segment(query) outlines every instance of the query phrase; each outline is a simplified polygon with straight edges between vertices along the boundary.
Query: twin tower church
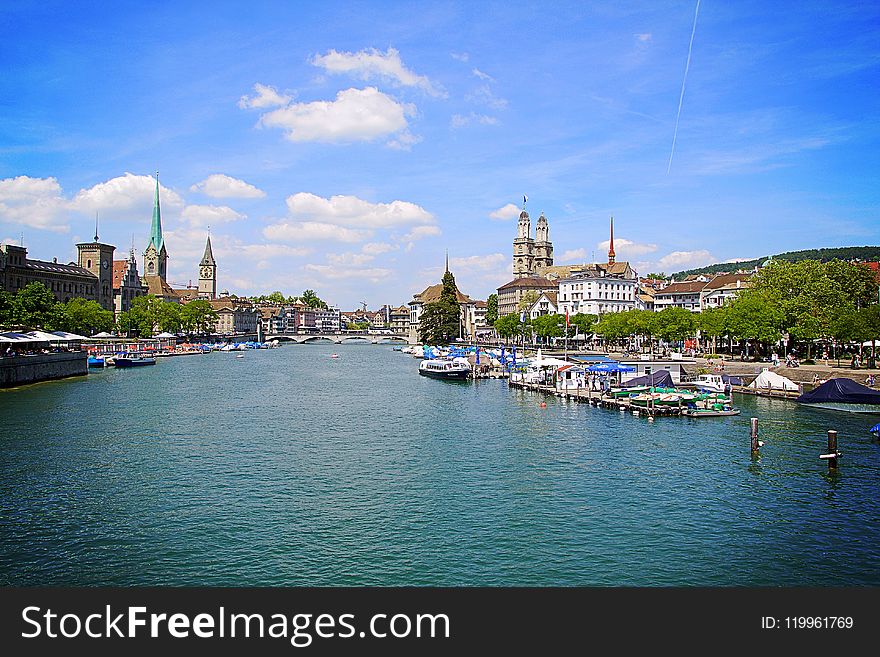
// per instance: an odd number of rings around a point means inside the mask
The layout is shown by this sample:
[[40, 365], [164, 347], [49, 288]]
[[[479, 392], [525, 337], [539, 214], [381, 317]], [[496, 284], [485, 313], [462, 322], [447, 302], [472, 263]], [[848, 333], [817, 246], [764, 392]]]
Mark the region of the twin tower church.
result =
[[210, 235], [207, 236], [204, 254], [199, 264], [198, 286], [175, 290], [167, 281], [167, 266], [168, 254], [162, 233], [158, 173], [157, 175], [150, 239], [144, 254], [143, 275], [141, 281], [143, 286], [147, 288], [147, 293], [162, 298], [167, 301], [180, 301], [196, 298], [215, 299], [217, 295], [217, 266], [213, 256]]

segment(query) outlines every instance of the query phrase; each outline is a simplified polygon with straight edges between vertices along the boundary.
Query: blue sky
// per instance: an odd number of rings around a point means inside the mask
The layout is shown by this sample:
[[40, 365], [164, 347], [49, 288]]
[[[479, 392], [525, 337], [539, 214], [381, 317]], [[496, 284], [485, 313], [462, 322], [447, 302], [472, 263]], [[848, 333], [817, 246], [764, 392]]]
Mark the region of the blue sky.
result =
[[194, 280], [209, 224], [219, 268], [219, 288], [240, 294], [311, 289], [344, 309], [402, 303], [441, 276], [445, 249], [461, 290], [482, 300], [510, 277], [511, 243], [524, 193], [533, 222], [545, 212], [559, 265], [604, 258], [610, 216], [614, 214], [617, 258], [630, 260], [644, 274], [804, 248], [879, 244], [880, 9], [871, 2], [706, 2], [700, 4], [672, 163], [667, 174], [696, 2], [450, 3], [257, 2], [107, 3], [5, 2], [0, 11], [0, 241], [24, 242], [33, 258], [74, 260], [76, 241], [91, 239], [97, 212], [102, 240], [116, 245], [121, 259], [133, 242], [140, 264], [150, 228], [153, 172], [159, 169], [171, 283]]

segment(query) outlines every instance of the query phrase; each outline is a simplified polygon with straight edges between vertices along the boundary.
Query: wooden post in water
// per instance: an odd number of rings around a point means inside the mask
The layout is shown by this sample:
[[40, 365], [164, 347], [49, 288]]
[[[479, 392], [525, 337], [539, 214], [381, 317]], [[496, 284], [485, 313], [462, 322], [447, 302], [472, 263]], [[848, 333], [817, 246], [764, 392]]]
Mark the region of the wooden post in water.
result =
[[760, 446], [758, 438], [758, 418], [752, 416], [750, 424], [751, 452], [753, 455], [757, 455], [759, 452], [759, 448]]
[[828, 463], [829, 472], [836, 471], [838, 466], [838, 459], [840, 455], [837, 449], [837, 436], [838, 432], [835, 430], [828, 430], [827, 435], [827, 453], [823, 455], [820, 455], [820, 458], [827, 459]]

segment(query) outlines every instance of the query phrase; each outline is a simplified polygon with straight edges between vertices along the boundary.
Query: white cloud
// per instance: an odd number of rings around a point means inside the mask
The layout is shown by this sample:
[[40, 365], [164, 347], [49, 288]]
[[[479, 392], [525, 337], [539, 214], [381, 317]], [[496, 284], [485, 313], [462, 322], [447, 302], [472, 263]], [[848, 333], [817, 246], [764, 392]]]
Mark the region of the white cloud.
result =
[[288, 197], [286, 201], [289, 212], [294, 217], [301, 220], [313, 220], [321, 223], [362, 228], [385, 228], [413, 224], [429, 224], [434, 222], [433, 215], [420, 206], [409, 202], [397, 200], [387, 203], [371, 203], [355, 196], [341, 195], [325, 198], [309, 193], [301, 192]]
[[202, 181], [191, 186], [190, 190], [194, 192], [200, 192], [212, 198], [261, 198], [266, 196], [265, 192], [250, 184], [242, 180], [231, 177], [224, 174], [212, 174]]
[[495, 95], [488, 85], [484, 84], [479, 87], [465, 97], [465, 101], [487, 106], [493, 109], [498, 110], [504, 109], [508, 106], [508, 101]]
[[[654, 244], [642, 244], [636, 243], [624, 238], [615, 238], [615, 252], [617, 256], [627, 257], [643, 255], [649, 253], [655, 252], [658, 246]], [[606, 240], [597, 244], [597, 249], [602, 252], [606, 252], [609, 248], [610, 244], [610, 240]]]
[[326, 254], [327, 259], [330, 264], [338, 266], [355, 267], [364, 265], [374, 260], [374, 256], [364, 253], [360, 253], [344, 252], [346, 253], [336, 254], [330, 253]]
[[480, 79], [487, 81], [494, 81], [493, 77], [483, 72], [476, 68], [472, 68], [472, 74]]
[[362, 253], [375, 256], [399, 249], [396, 245], [380, 242], [374, 242], [365, 244], [361, 248]]
[[511, 203], [509, 203], [504, 206], [490, 213], [489, 218], [496, 220], [508, 220], [518, 218], [521, 211], [519, 207]]
[[408, 130], [403, 130], [395, 139], [389, 140], [386, 144], [387, 147], [397, 150], [410, 151], [413, 145], [419, 143], [423, 140], [421, 136], [411, 134]]
[[403, 242], [412, 242], [427, 237], [434, 236], [438, 236], [442, 234], [440, 228], [435, 225], [423, 225], [414, 227], [412, 230], [401, 238]]
[[0, 180], [0, 222], [7, 222], [55, 232], [68, 232], [70, 227], [65, 219], [69, 204], [62, 196], [62, 189], [55, 178], [33, 178], [25, 176]]
[[484, 125], [498, 125], [498, 119], [490, 116], [478, 114], [472, 112], [468, 115], [453, 114], [450, 124], [453, 129], [457, 129], [465, 126], [471, 123], [478, 123]]
[[567, 250], [561, 254], [560, 259], [561, 262], [584, 262], [586, 256], [586, 252], [584, 248], [579, 248], [577, 249]]
[[[119, 176], [79, 191], [71, 202], [72, 209], [93, 216], [97, 211], [101, 219], [118, 219], [131, 220], [133, 216], [144, 217], [148, 221], [152, 211], [156, 183], [154, 178], [148, 175], [136, 175], [126, 172], [123, 176]], [[184, 205], [184, 201], [175, 191], [160, 185], [160, 201], [162, 209], [181, 209]]]
[[633, 36], [641, 43], [646, 43], [652, 40], [652, 33], [638, 33]]
[[270, 107], [283, 106], [291, 102], [292, 96], [278, 93], [276, 89], [271, 86], [255, 83], [254, 88], [256, 94], [250, 97], [246, 95], [242, 96], [238, 102], [238, 106], [243, 109], [262, 109]]
[[331, 49], [324, 55], [315, 55], [309, 62], [333, 74], [346, 73], [365, 81], [377, 78], [390, 81], [400, 86], [417, 87], [435, 97], [446, 97], [446, 92], [423, 75], [419, 75], [408, 69], [403, 63], [397, 50], [391, 47], [384, 53], [373, 48], [354, 52], [340, 52]]
[[469, 62], [469, 55], [467, 52], [459, 53], [455, 52], [451, 52], [450, 55], [455, 60], [463, 62]]
[[306, 264], [302, 269], [317, 274], [323, 278], [331, 280], [342, 280], [346, 279], [365, 280], [376, 283], [388, 278], [393, 273], [392, 270], [384, 268], [373, 268], [343, 267], [332, 265]]
[[456, 273], [491, 272], [495, 273], [507, 264], [508, 257], [500, 253], [495, 253], [486, 255], [477, 255], [466, 257], [451, 257], [449, 260], [450, 266], [450, 270]]
[[240, 213], [227, 206], [193, 205], [187, 205], [181, 213], [181, 217], [193, 227], [201, 227], [233, 222], [246, 218], [246, 215]]
[[264, 260], [268, 258], [283, 257], [303, 257], [313, 253], [313, 249], [306, 247], [293, 247], [281, 244], [263, 243], [261, 244], [247, 244], [233, 247], [249, 258]]
[[673, 252], [661, 258], [657, 263], [659, 269], [667, 272], [699, 267], [719, 262], [708, 250], [697, 250], [695, 251], [679, 251]]
[[267, 239], [282, 241], [311, 241], [322, 240], [348, 242], [350, 243], [364, 241], [373, 236], [373, 230], [355, 230], [328, 223], [314, 222], [282, 222], [267, 226], [263, 230], [263, 234]]
[[286, 139], [296, 142], [310, 141], [325, 142], [336, 142], [371, 141], [378, 138], [404, 132], [408, 127], [407, 117], [415, 114], [415, 106], [399, 103], [373, 87], [362, 89], [352, 88], [338, 92], [335, 100], [294, 104], [263, 114], [259, 123], [265, 127], [282, 129]]

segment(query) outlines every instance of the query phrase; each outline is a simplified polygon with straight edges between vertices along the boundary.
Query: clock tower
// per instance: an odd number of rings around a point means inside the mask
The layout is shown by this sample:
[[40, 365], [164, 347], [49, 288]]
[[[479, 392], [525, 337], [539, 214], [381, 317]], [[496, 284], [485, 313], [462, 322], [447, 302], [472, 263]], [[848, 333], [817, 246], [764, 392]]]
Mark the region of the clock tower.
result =
[[92, 296], [105, 310], [114, 311], [113, 290], [113, 257], [116, 246], [100, 243], [96, 228], [94, 242], [77, 244], [78, 254], [78, 266], [86, 270], [98, 279]]
[[205, 298], [212, 299], [216, 299], [216, 263], [214, 259], [211, 246], [210, 235], [208, 235], [204, 254], [199, 266], [199, 283], [198, 288], [199, 296]]

